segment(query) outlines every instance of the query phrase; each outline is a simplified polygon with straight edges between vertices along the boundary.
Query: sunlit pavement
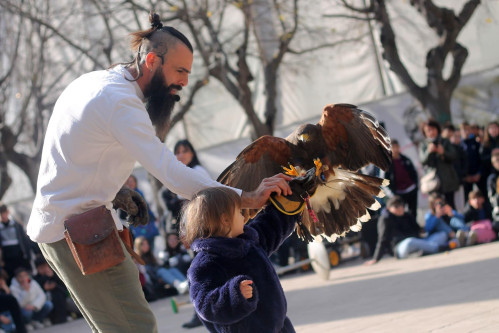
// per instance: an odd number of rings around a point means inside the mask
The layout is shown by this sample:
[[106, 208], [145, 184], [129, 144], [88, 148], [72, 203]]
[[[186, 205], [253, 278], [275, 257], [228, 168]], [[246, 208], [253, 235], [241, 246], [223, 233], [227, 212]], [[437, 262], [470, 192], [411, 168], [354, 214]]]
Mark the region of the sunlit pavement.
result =
[[[499, 332], [499, 242], [492, 243], [459, 249], [446, 253], [403, 260], [385, 257], [377, 265], [365, 266], [362, 259], [342, 263], [331, 271], [329, 280], [325, 281], [313, 273], [300, 273], [287, 275], [281, 279], [288, 301], [288, 315], [298, 332], [491, 332]], [[181, 305], [177, 314], [173, 313], [169, 298], [150, 303], [157, 318], [160, 332], [207, 332], [203, 327], [192, 329], [184, 329], [180, 326], [191, 318], [193, 311], [192, 304]], [[77, 320], [70, 323], [50, 327], [36, 332], [74, 333], [91, 332], [84, 320]], [[180, 303], [188, 298], [177, 298]]]

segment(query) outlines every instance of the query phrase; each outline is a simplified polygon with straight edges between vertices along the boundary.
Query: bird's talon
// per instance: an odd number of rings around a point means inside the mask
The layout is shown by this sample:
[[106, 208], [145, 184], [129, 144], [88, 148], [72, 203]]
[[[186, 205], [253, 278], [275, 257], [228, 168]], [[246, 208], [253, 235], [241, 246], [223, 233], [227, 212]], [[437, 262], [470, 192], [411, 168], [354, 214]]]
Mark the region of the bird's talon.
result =
[[285, 166], [281, 167], [285, 170], [285, 174], [289, 175], [290, 176], [295, 176], [295, 177], [299, 176], [298, 172], [293, 165], [289, 164], [289, 168], [283, 167]]
[[321, 158], [317, 158], [313, 160], [316, 167], [316, 171], [315, 173], [318, 178], [321, 173], [322, 163], [320, 159]]

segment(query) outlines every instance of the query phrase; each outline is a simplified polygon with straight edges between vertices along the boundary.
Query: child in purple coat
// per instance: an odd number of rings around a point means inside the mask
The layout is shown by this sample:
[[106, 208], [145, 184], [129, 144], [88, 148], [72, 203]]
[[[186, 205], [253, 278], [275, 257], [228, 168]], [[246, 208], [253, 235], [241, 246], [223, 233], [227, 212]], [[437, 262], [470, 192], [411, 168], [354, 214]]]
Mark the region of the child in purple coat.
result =
[[287, 304], [283, 289], [269, 257], [293, 231], [298, 215], [284, 215], [270, 204], [246, 226], [240, 210], [241, 205], [240, 196], [232, 190], [222, 187], [215, 187], [200, 191], [185, 208], [181, 226], [182, 238], [197, 254], [188, 271], [188, 279], [190, 283], [190, 296], [199, 317], [210, 332], [296, 332], [286, 315]]

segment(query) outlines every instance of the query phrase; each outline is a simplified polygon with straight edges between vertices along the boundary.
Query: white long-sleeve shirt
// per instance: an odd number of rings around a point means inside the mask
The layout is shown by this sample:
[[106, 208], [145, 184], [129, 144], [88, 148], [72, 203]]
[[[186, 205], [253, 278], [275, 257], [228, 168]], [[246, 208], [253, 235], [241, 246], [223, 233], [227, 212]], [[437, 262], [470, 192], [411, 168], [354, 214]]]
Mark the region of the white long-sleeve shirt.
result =
[[63, 92], [57, 101], [46, 132], [38, 178], [36, 195], [27, 228], [27, 233], [32, 240], [41, 243], [52, 243], [64, 238], [64, 220], [68, 217], [102, 205], [111, 210], [118, 229], [122, 230], [122, 225], [112, 206], [112, 201], [131, 173], [137, 161], [168, 188], [187, 199], [203, 188], [221, 185], [209, 177], [183, 165], [175, 156], [156, 136], [153, 126], [143, 102], [143, 93], [136, 82], [128, 81], [133, 78], [126, 69], [120, 66], [110, 70], [97, 71], [86, 74], [73, 81]]

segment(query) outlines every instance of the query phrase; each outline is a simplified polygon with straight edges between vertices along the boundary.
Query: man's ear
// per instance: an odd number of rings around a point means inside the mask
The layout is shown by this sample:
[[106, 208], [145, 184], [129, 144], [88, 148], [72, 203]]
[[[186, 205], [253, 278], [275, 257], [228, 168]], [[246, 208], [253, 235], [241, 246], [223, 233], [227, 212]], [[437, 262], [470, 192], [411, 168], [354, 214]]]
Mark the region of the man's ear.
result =
[[154, 52], [150, 52], [146, 55], [145, 62], [145, 69], [150, 71], [151, 73], [154, 69], [157, 61], [160, 61], [159, 57]]

